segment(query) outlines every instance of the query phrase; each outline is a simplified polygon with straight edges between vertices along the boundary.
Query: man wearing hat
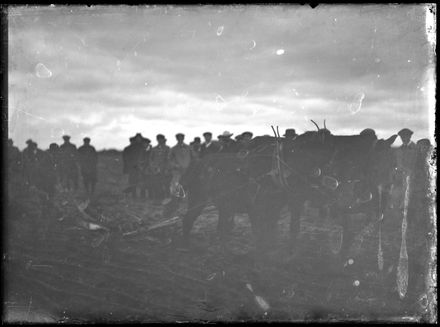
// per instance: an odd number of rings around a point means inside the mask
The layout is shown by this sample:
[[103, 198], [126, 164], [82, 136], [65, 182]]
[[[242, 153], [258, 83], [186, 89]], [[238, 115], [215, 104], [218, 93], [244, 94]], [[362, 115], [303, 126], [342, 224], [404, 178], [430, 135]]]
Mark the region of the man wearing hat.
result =
[[201, 146], [200, 153], [200, 157], [202, 158], [209, 154], [215, 153], [219, 152], [220, 148], [220, 146], [217, 142], [212, 140], [212, 133], [210, 132], [205, 132], [203, 135], [205, 141]]
[[285, 133], [283, 136], [287, 139], [293, 140], [294, 139], [297, 137], [296, 130], [294, 129], [287, 129], [286, 128]]
[[[411, 137], [413, 133], [410, 129], [404, 128], [398, 132], [402, 142], [402, 145], [395, 150], [396, 166], [396, 171], [394, 177], [395, 182], [394, 183], [393, 193], [394, 195], [394, 201], [397, 201], [396, 205], [401, 209], [404, 207], [405, 185], [406, 176], [410, 176], [410, 184], [412, 184], [413, 174], [415, 166], [417, 151], [416, 145], [411, 141]], [[391, 204], [391, 207], [394, 207], [394, 204]]]
[[189, 144], [191, 148], [191, 151], [192, 159], [197, 160], [200, 158], [201, 146], [201, 141], [200, 137], [195, 137], [193, 141]]
[[416, 146], [411, 140], [412, 133], [414, 132], [409, 129], [405, 128], [397, 132], [401, 139], [402, 144], [396, 151], [397, 168], [407, 175], [411, 175], [414, 168], [417, 151]]
[[185, 172], [189, 166], [191, 162], [191, 150], [190, 146], [184, 143], [184, 134], [178, 133], [176, 136], [177, 144], [171, 148], [169, 155], [169, 160], [172, 173], [171, 188], [172, 195], [175, 191], [175, 187], [179, 182], [181, 177]]
[[225, 153], [229, 153], [236, 152], [237, 150], [237, 142], [230, 137], [234, 134], [228, 131], [224, 131], [221, 135], [218, 136], [218, 138], [221, 148], [219, 152]]
[[170, 180], [168, 156], [170, 151], [170, 147], [166, 145], [166, 139], [164, 135], [158, 134], [156, 137], [158, 144], [157, 146], [153, 147], [150, 156], [150, 163], [151, 181], [152, 185], [151, 190], [151, 198], [154, 200], [162, 200], [168, 193], [168, 181]]
[[248, 131], [246, 131], [236, 137], [237, 145], [238, 150], [245, 150], [248, 148], [249, 144], [252, 139], [253, 135], [253, 133]]
[[62, 184], [65, 190], [77, 190], [78, 186], [78, 156], [77, 149], [76, 145], [70, 143], [70, 136], [64, 134], [63, 138], [64, 142], [60, 147], [60, 158], [61, 180]]
[[79, 159], [79, 163], [82, 177], [85, 190], [89, 196], [93, 195], [95, 187], [97, 180], [97, 164], [98, 158], [97, 153], [94, 147], [90, 145], [90, 138], [86, 136], [83, 140], [84, 144], [78, 149]]
[[123, 152], [123, 168], [126, 174], [128, 174], [128, 186], [123, 192], [130, 194], [133, 198], [137, 198], [138, 194], [138, 188], [142, 189], [144, 183], [143, 178], [143, 173], [144, 165], [143, 158], [145, 150], [145, 138], [140, 134], [142, 133], [138, 133], [130, 139], [130, 145], [125, 148]]

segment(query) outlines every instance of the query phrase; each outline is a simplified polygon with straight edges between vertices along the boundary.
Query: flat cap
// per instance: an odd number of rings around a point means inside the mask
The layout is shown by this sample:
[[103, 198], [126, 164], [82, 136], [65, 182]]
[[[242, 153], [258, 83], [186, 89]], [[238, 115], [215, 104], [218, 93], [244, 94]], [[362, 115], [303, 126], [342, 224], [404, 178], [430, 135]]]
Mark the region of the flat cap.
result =
[[413, 131], [409, 130], [411, 129], [405, 128], [401, 130], [398, 133], [399, 136], [411, 136], [413, 133]]

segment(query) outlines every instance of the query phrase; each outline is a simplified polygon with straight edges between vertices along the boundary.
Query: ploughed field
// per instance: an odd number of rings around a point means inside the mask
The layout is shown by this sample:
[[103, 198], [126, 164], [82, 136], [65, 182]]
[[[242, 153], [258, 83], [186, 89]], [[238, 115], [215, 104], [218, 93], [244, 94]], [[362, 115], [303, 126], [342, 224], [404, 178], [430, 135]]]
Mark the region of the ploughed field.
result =
[[[5, 218], [5, 246], [3, 260], [5, 273], [4, 318], [8, 321], [55, 322], [203, 321], [268, 321], [405, 319], [404, 317], [424, 317], [426, 313], [426, 300], [423, 296], [425, 270], [412, 249], [423, 248], [420, 242], [407, 238], [410, 266], [410, 285], [406, 298], [400, 299], [396, 289], [396, 268], [398, 263], [401, 239], [401, 216], [397, 210], [387, 212], [382, 231], [382, 244], [385, 262], [382, 272], [377, 269], [378, 227], [376, 221], [368, 225], [363, 215], [354, 215], [352, 227], [356, 236], [347, 258], [341, 259], [336, 255], [341, 239], [340, 227], [335, 223], [319, 216], [316, 209], [306, 208], [302, 217], [298, 246], [295, 256], [288, 249], [289, 212], [284, 211], [278, 225], [278, 241], [267, 254], [256, 253], [249, 220], [246, 214], [236, 216], [234, 230], [225, 243], [220, 242], [216, 232], [217, 210], [209, 205], [193, 227], [191, 245], [187, 248], [180, 247], [181, 220], [162, 216], [164, 206], [147, 201], [127, 199], [122, 192], [128, 182], [122, 174], [120, 153], [100, 153], [97, 192], [92, 202], [86, 203], [82, 189], [76, 194], [57, 192], [54, 208], [42, 208], [38, 191], [21, 192], [12, 180], [9, 184], [10, 196]], [[185, 210], [184, 201], [174, 217]]]

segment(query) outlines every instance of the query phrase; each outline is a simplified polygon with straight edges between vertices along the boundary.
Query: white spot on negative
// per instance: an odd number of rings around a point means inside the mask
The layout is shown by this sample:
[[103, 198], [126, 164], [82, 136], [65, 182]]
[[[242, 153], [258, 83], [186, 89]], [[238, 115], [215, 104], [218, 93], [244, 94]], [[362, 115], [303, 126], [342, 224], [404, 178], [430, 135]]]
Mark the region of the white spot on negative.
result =
[[224, 26], [219, 26], [216, 33], [218, 37], [219, 36], [222, 35], [224, 28]]
[[35, 68], [36, 76], [40, 78], [49, 78], [52, 76], [52, 72], [43, 64], [42, 63], [38, 63]]
[[255, 40], [252, 40], [252, 47], [251, 45], [250, 50], [254, 49], [256, 47], [256, 43]]
[[285, 52], [285, 50], [283, 49], [278, 49], [276, 52], [277, 55], [283, 55]]

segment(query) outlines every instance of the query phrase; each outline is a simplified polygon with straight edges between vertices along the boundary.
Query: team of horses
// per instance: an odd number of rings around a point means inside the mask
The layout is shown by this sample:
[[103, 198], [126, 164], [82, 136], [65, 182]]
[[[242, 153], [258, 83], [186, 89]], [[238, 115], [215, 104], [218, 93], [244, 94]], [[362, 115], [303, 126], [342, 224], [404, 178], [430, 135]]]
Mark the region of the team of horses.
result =
[[300, 217], [306, 201], [311, 202], [313, 206], [326, 209], [330, 217], [342, 226], [343, 235], [340, 254], [346, 253], [352, 239], [350, 228], [351, 215], [355, 213], [364, 213], [368, 223], [373, 219], [382, 219], [388, 199], [392, 173], [395, 163], [391, 147], [397, 136], [396, 134], [387, 139], [379, 139], [373, 134], [344, 136], [334, 135], [325, 127], [321, 128], [315, 123], [317, 130], [305, 132], [293, 139], [281, 138], [274, 129], [274, 136], [260, 136], [253, 139], [247, 148], [235, 153], [216, 153], [205, 157], [191, 165], [180, 181], [187, 197], [188, 208], [183, 217], [183, 240], [189, 243], [191, 228], [210, 200], [218, 210], [219, 214], [217, 230], [221, 238], [225, 236], [233, 229], [235, 213], [248, 213], [257, 247], [263, 250], [273, 245], [277, 223], [281, 215], [281, 210], [287, 206], [290, 212], [290, 239], [291, 249], [295, 251], [300, 224]]

